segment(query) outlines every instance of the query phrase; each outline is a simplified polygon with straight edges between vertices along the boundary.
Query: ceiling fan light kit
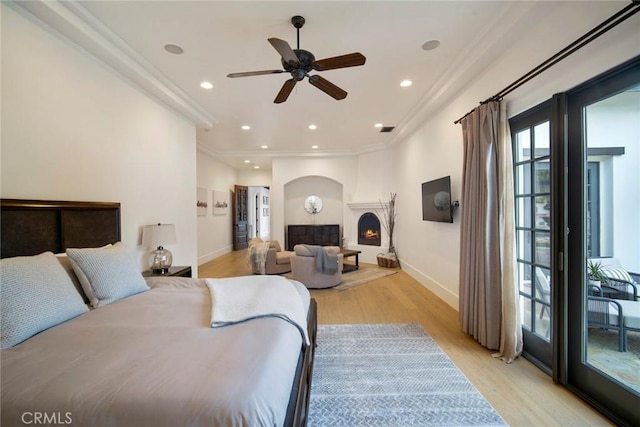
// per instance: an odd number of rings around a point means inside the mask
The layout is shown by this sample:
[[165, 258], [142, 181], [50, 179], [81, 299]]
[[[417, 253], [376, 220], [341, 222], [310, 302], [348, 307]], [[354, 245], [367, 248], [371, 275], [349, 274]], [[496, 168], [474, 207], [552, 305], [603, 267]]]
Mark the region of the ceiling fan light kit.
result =
[[273, 103], [282, 103], [286, 101], [298, 81], [302, 81], [307, 76], [309, 83], [335, 99], [340, 100], [346, 98], [348, 93], [341, 88], [317, 74], [309, 75], [312, 71], [323, 71], [364, 65], [367, 59], [359, 52], [319, 60], [309, 51], [300, 49], [300, 29], [305, 24], [305, 19], [301, 16], [293, 16], [290, 21], [297, 31], [297, 49], [292, 49], [286, 41], [276, 38], [269, 38], [268, 41], [280, 55], [283, 70], [269, 70], [233, 73], [226, 75], [231, 78], [283, 73], [288, 72], [292, 78], [285, 81], [275, 98]]

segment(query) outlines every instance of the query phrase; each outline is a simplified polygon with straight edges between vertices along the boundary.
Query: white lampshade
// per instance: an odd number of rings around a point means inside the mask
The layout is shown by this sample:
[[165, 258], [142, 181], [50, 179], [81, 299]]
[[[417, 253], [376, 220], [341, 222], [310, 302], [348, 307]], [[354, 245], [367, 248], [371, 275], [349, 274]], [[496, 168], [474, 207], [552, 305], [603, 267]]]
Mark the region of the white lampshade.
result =
[[144, 226], [142, 240], [142, 245], [152, 249], [157, 247], [176, 243], [176, 239], [175, 226], [172, 224], [161, 224], [159, 223], [155, 225], [148, 225]]
[[155, 273], [166, 273], [172, 263], [172, 256], [171, 252], [162, 246], [166, 244], [176, 244], [175, 226], [172, 224], [162, 224], [158, 223], [157, 225], [146, 225], [143, 230], [142, 245], [151, 248], [157, 248], [149, 253], [149, 268]]

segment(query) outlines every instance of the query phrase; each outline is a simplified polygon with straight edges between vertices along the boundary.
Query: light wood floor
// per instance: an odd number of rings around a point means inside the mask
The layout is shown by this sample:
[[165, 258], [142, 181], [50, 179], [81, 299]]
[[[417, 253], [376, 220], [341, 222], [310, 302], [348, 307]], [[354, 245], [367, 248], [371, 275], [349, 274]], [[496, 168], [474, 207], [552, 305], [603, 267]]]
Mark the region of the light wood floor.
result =
[[[343, 291], [329, 289], [310, 291], [318, 304], [318, 320], [320, 324], [361, 323], [386, 323], [419, 322], [505, 420], [511, 426], [594, 426], [613, 425], [563, 387], [553, 383], [550, 377], [523, 358], [519, 358], [510, 365], [491, 357], [491, 352], [482, 347], [460, 329], [457, 312], [402, 270], [396, 274]], [[237, 251], [222, 256], [199, 267], [199, 277], [230, 277], [252, 274], [246, 262], [246, 251]]]

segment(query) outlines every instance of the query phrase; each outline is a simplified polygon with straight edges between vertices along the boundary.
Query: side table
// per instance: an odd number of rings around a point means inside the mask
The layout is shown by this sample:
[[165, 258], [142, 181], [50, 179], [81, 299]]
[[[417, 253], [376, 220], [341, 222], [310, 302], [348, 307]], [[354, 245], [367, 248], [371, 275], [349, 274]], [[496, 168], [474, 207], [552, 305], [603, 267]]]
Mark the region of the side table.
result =
[[150, 270], [147, 270], [141, 273], [143, 277], [159, 277], [163, 276], [186, 277], [192, 277], [192, 270], [190, 266], [173, 266], [169, 267], [168, 271], [164, 273], [155, 273]]
[[358, 250], [352, 250], [344, 248], [341, 248], [340, 253], [343, 254], [343, 260], [351, 256], [355, 256], [355, 264], [345, 263], [343, 261], [343, 268], [342, 273], [346, 273], [352, 271], [359, 270], [359, 254], [362, 252]]

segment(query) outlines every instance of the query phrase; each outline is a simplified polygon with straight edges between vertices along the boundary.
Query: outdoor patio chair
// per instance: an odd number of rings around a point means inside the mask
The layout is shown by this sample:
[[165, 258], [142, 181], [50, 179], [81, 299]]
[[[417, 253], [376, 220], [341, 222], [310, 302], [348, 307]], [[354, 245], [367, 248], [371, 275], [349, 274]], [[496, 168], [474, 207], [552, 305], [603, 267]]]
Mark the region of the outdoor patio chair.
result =
[[587, 314], [588, 327], [617, 330], [618, 332], [618, 346], [620, 352], [625, 352], [627, 345], [627, 331], [640, 331], [640, 301], [617, 300], [596, 296], [588, 295]]
[[638, 282], [640, 282], [640, 274], [629, 272], [621, 266], [621, 263], [615, 258], [591, 258], [592, 262], [600, 263], [602, 268], [602, 272], [607, 279], [607, 282], [601, 284], [603, 288], [603, 295], [612, 299], [629, 300], [634, 301], [638, 301]]

